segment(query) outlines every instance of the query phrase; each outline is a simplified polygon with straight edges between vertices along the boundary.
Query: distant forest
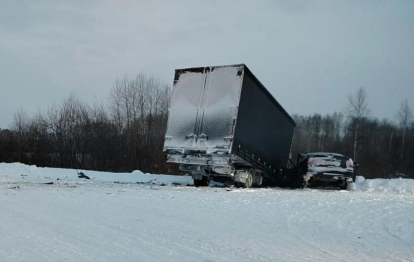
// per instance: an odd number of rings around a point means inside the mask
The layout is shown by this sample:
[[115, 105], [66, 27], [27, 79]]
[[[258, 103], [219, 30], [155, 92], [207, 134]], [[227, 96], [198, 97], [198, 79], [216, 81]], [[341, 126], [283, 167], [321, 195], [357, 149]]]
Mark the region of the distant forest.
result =
[[[9, 129], [0, 129], [0, 162], [17, 162], [44, 167], [55, 167], [120, 172], [129, 172], [138, 169], [145, 172], [170, 174], [179, 173], [177, 166], [168, 164], [162, 151], [167, 122], [169, 104], [171, 93], [171, 87], [155, 78], [139, 74], [134, 78], [124, 78], [116, 81], [110, 92], [108, 101], [101, 104], [91, 104], [83, 102], [73, 93], [60, 103], [52, 105], [47, 109], [30, 116], [22, 109], [17, 111]], [[344, 112], [334, 113], [327, 115], [316, 114], [306, 116], [292, 115], [297, 124], [292, 149], [292, 157], [295, 162], [298, 152], [338, 152], [350, 157], [360, 164], [359, 174], [369, 178], [408, 177], [414, 178], [414, 119], [412, 110], [406, 100], [402, 102], [392, 121], [374, 119], [371, 115], [365, 90], [361, 88], [349, 95], [348, 100], [344, 101]]]

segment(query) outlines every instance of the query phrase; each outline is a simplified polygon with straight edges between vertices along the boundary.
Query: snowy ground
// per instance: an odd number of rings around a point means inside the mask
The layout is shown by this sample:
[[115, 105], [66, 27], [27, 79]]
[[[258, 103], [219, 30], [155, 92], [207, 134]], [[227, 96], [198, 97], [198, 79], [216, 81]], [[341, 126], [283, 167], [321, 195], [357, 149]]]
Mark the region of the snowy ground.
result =
[[[79, 180], [74, 170], [39, 168], [16, 164], [0, 164], [0, 261], [204, 261], [414, 261], [414, 180], [359, 180], [354, 191], [321, 190], [315, 189], [298, 190], [272, 189], [244, 189], [228, 191], [224, 188], [199, 188], [171, 185], [191, 183], [190, 177], [179, 177], [148, 175], [137, 172], [129, 174], [118, 174], [84, 171], [92, 180]], [[126, 184], [112, 182], [132, 182]], [[45, 182], [54, 182], [51, 186]]]

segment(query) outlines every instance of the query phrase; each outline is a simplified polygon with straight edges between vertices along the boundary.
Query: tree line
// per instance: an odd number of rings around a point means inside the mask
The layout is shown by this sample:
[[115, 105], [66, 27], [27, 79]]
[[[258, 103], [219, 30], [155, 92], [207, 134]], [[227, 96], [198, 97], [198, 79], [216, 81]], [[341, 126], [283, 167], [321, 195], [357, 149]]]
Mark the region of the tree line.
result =
[[[143, 74], [139, 74], [133, 78], [125, 77], [116, 81], [110, 92], [108, 101], [103, 104], [96, 103], [90, 104], [80, 100], [75, 94], [71, 94], [60, 103], [50, 106], [47, 110], [38, 112], [33, 116], [29, 116], [21, 108], [17, 111], [9, 129], [0, 129], [0, 162], [17, 162], [46, 167], [55, 167], [120, 172], [129, 172], [138, 169], [145, 172], [171, 174], [178, 173], [177, 166], [168, 164], [162, 151], [167, 122], [171, 91], [171, 87], [157, 79]], [[338, 152], [350, 157], [360, 164], [360, 174], [370, 178], [379, 177], [401, 176], [414, 177], [414, 120], [413, 113], [407, 101], [402, 102], [394, 122], [385, 119], [381, 121], [371, 116], [364, 89], [360, 88], [356, 93], [349, 95], [346, 111], [324, 115], [292, 115], [297, 124], [292, 148], [292, 156], [295, 160], [298, 153], [313, 152]]]
[[119, 172], [128, 172], [139, 169], [144, 172], [163, 173], [172, 173], [177, 171], [174, 167], [167, 165], [162, 150], [171, 93], [171, 88], [154, 77], [149, 77], [143, 74], [139, 74], [134, 78], [125, 77], [116, 81], [110, 92], [108, 101], [104, 104], [95, 103], [91, 105], [82, 101], [74, 94], [67, 96], [62, 103], [53, 105], [44, 112], [39, 111], [36, 115], [29, 117], [22, 109], [16, 112], [10, 129], [0, 130], [0, 162], [21, 162], [27, 164], [48, 167], [56, 167]]

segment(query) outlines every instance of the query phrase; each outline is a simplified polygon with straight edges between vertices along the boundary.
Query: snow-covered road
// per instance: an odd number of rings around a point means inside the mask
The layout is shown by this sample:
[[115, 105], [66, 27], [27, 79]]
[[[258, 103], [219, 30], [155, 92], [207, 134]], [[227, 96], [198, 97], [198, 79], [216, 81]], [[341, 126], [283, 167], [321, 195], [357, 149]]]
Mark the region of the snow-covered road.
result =
[[29, 181], [27, 177], [13, 181], [4, 169], [0, 169], [0, 261], [181, 261], [404, 261], [414, 261], [414, 193], [363, 191], [257, 189], [228, 191], [224, 188], [204, 188], [142, 185], [138, 184], [119, 184], [92, 181], [84, 182], [58, 180], [52, 185], [46, 185], [39, 181]]

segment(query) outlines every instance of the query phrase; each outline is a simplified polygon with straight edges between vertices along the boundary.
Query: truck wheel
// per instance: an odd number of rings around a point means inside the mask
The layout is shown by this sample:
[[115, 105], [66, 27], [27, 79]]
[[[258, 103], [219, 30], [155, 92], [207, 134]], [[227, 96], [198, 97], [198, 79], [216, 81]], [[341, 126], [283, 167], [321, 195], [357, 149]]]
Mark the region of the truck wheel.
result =
[[194, 184], [194, 186], [197, 187], [205, 187], [209, 185], [210, 180], [207, 176], [203, 176], [202, 180], [194, 179], [193, 178]]
[[289, 186], [293, 189], [302, 189], [307, 187], [307, 182], [301, 174], [296, 174], [293, 180], [293, 181], [290, 182], [291, 185]]
[[340, 186], [340, 188], [339, 186], [340, 190], [350, 190], [352, 186], [352, 182], [350, 182], [344, 181]]
[[307, 181], [302, 177], [299, 188], [302, 189], [307, 188]]
[[248, 171], [248, 174], [245, 182], [243, 186], [245, 188], [251, 188], [253, 184], [253, 176], [251, 171]]

